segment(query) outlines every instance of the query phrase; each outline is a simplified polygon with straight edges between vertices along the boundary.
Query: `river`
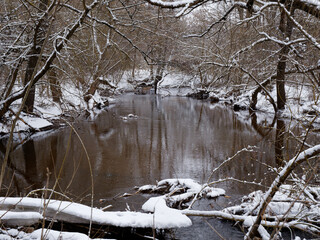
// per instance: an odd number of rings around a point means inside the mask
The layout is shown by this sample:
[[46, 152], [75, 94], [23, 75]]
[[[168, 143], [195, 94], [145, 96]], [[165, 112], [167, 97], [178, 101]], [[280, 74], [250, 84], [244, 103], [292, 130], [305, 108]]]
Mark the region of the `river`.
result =
[[[90, 203], [93, 178], [94, 204], [99, 208], [110, 204], [114, 206], [109, 210], [123, 210], [128, 206], [133, 210], [141, 210], [141, 205], [149, 196], [135, 196], [127, 198], [118, 198], [119, 194], [128, 192], [133, 193], [133, 187], [148, 184], [155, 184], [157, 180], [168, 178], [191, 178], [203, 183], [207, 182], [213, 169], [245, 147], [256, 146], [256, 151], [249, 153], [243, 152], [213, 174], [210, 180], [218, 180], [226, 177], [258, 182], [264, 185], [270, 184], [273, 176], [266, 165], [277, 166], [275, 155], [280, 143], [274, 144], [277, 132], [261, 121], [260, 127], [255, 125], [255, 119], [235, 112], [222, 104], [217, 104], [181, 97], [164, 97], [152, 95], [127, 95], [117, 97], [116, 102], [100, 114], [92, 121], [85, 121], [73, 124], [74, 131], [68, 126], [48, 133], [36, 136], [16, 148], [10, 157], [10, 162], [6, 177], [6, 185], [10, 186], [9, 195], [24, 195], [32, 190], [46, 186], [67, 195], [77, 202]], [[234, 181], [226, 181], [215, 185], [225, 189], [228, 197], [220, 197], [216, 200], [207, 200], [195, 206], [202, 209], [220, 209], [233, 202], [239, 201], [241, 196], [262, 187], [251, 184], [245, 184]], [[175, 236], [180, 239], [220, 239], [203, 218], [192, 218], [193, 226], [189, 229], [180, 229], [175, 231]], [[243, 239], [243, 233], [229, 222], [210, 218], [208, 222], [213, 225], [218, 232], [227, 239]], [[129, 113], [135, 116], [128, 117]]]

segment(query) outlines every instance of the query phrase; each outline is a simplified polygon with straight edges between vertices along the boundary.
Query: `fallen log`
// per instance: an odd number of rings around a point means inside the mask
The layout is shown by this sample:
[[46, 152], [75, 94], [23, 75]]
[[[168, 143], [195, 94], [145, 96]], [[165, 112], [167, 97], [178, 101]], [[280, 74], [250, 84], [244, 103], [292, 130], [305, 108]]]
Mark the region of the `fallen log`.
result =
[[[44, 218], [46, 219], [65, 222], [83, 224], [88, 224], [90, 223], [100, 225], [107, 225], [119, 227], [146, 228], [167, 229], [191, 226], [191, 220], [187, 217], [178, 211], [164, 206], [158, 208], [153, 214], [149, 213], [133, 212], [109, 211], [105, 212], [99, 209], [86, 206], [82, 204], [66, 201], [48, 199], [28, 198], [30, 197], [22, 198], [17, 197], [13, 198], [8, 198], [0, 197], [0, 208], [2, 211], [2, 215], [1, 219], [8, 225], [15, 222], [10, 220], [10, 217], [14, 212], [15, 216], [21, 214], [21, 221], [23, 218], [23, 212], [32, 212], [34, 215], [33, 220], [38, 221]], [[25, 219], [26, 223], [30, 219]]]

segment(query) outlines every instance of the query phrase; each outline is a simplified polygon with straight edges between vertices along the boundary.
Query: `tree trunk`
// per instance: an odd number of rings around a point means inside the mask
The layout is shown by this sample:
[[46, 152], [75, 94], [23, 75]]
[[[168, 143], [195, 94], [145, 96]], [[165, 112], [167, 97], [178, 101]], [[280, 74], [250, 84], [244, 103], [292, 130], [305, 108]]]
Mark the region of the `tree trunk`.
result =
[[263, 90], [264, 90], [267, 85], [271, 83], [272, 78], [269, 78], [267, 79], [260, 84], [257, 88], [252, 94], [250, 103], [249, 110], [252, 111], [256, 110], [256, 106], [258, 99], [258, 94]]
[[[67, 42], [74, 34], [79, 28], [87, 17], [90, 11], [97, 6], [99, 2], [95, 1], [82, 12], [78, 19], [74, 23], [70, 29], [68, 29], [62, 41], [56, 46], [55, 50], [53, 50], [46, 61], [44, 66], [38, 72], [35, 76], [32, 84], [36, 83], [46, 74], [48, 70], [50, 70], [51, 65], [57, 56], [61, 51], [63, 49]], [[15, 101], [19, 99], [23, 98], [27, 91], [27, 88], [25, 88], [15, 94], [11, 94], [8, 98], [3, 101], [2, 100], [2, 105], [0, 105], [0, 118], [1, 120], [4, 115], [7, 111], [8, 111], [11, 104]], [[0, 175], [0, 177], [0, 187], [2, 180]]]
[[[24, 80], [24, 85], [31, 81], [31, 78], [37, 64], [38, 58], [39, 53], [40, 55], [40, 51], [37, 51], [35, 46], [34, 46], [29, 53], [30, 56], [28, 60], [27, 67]], [[32, 86], [30, 90], [29, 94], [25, 103], [24, 110], [22, 111], [29, 112], [33, 112], [34, 103], [35, 95], [35, 86]]]
[[99, 79], [95, 76], [94, 75], [94, 79], [89, 88], [85, 94], [84, 99], [87, 104], [89, 101], [95, 93], [99, 85]]
[[[38, 21], [38, 22], [35, 28], [34, 34], [33, 37], [33, 45], [28, 55], [29, 55], [27, 63], [27, 67], [24, 80], [24, 84], [25, 86], [28, 82], [32, 81], [32, 77], [33, 73], [36, 69], [37, 64], [41, 50], [43, 46], [45, 36], [48, 26], [47, 22], [47, 18], [43, 18]], [[33, 87], [31, 88], [24, 107], [24, 111], [27, 112], [33, 112], [35, 96], [35, 86], [31, 86]], [[48, 0], [41, 0], [39, 4], [39, 14], [43, 14], [46, 10], [48, 5]]]
[[62, 93], [59, 83], [58, 79], [57, 78], [56, 71], [52, 68], [48, 73], [48, 77], [50, 84], [50, 89], [52, 96], [52, 98], [54, 102], [59, 104], [61, 103]]
[[154, 81], [154, 93], [157, 94], [158, 83], [162, 80], [162, 75], [156, 75]]
[[[290, 47], [288, 45], [284, 45], [281, 49], [277, 66], [276, 86], [277, 96], [277, 109], [282, 110], [285, 108], [286, 101], [285, 82], [285, 73], [288, 55]], [[292, 21], [288, 18], [286, 16], [285, 14], [281, 14], [281, 22], [285, 22], [285, 17], [287, 21], [286, 28], [284, 34], [286, 40], [289, 40], [292, 34], [293, 25]], [[291, 10], [292, 17], [294, 13], [294, 9]], [[289, 8], [289, 6], [286, 7]]]
[[284, 46], [280, 52], [280, 55], [279, 60], [277, 66], [276, 86], [277, 96], [277, 109], [279, 110], [283, 110], [285, 107], [286, 101], [285, 82], [285, 71], [286, 67], [287, 55], [289, 51], [289, 47], [288, 46]]
[[133, 63], [132, 70], [132, 80], [133, 82], [135, 78], [135, 74], [136, 66], [137, 56], [136, 49], [134, 49]]

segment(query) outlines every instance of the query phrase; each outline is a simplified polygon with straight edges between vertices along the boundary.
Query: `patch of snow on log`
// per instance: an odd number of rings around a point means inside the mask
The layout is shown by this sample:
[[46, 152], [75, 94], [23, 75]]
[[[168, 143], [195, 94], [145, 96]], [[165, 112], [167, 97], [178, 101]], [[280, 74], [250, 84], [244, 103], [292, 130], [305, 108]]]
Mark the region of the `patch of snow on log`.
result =
[[13, 227], [22, 226], [29, 226], [37, 223], [42, 219], [42, 215], [40, 213], [36, 212], [17, 212], [5, 211], [1, 210], [0, 213], [0, 218], [2, 223], [9, 226], [15, 226]]
[[154, 224], [155, 228], [163, 228], [164, 224], [166, 229], [171, 228], [175, 228], [191, 226], [192, 224], [191, 220], [186, 216], [181, 213], [181, 211], [174, 209], [170, 208], [166, 205], [165, 196], [160, 196], [158, 197], [153, 197], [148, 200], [145, 204], [143, 204], [142, 208], [144, 211], [153, 212], [154, 214]]

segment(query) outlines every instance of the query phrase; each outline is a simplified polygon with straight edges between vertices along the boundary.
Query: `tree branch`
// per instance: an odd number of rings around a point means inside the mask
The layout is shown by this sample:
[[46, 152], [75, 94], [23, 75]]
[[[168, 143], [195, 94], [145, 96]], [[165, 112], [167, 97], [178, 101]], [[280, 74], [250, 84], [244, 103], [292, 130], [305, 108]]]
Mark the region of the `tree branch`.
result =
[[253, 239], [253, 238], [256, 234], [259, 227], [261, 223], [263, 216], [268, 205], [271, 201], [275, 194], [290, 174], [294, 169], [297, 166], [308, 159], [319, 154], [320, 152], [320, 144], [310, 148], [306, 149], [306, 150], [301, 152], [293, 158], [287, 163], [283, 169], [275, 179], [269, 189], [265, 194], [261, 203], [258, 209], [258, 212], [257, 217], [254, 223], [247, 234], [245, 238], [246, 239]]

